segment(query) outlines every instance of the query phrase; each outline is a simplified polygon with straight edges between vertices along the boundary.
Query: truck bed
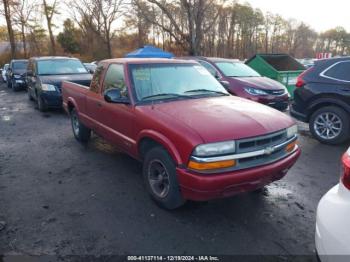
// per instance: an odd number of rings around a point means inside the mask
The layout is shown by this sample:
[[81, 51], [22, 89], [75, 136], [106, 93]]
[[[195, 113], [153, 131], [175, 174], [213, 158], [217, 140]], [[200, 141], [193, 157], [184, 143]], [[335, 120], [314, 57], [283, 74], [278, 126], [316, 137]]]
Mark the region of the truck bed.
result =
[[89, 91], [89, 86], [79, 84], [68, 81], [64, 81], [62, 84], [62, 91], [63, 105], [64, 109], [68, 112], [68, 102], [70, 101], [74, 101], [75, 106], [79, 109], [79, 112], [85, 113], [86, 111], [86, 95]]

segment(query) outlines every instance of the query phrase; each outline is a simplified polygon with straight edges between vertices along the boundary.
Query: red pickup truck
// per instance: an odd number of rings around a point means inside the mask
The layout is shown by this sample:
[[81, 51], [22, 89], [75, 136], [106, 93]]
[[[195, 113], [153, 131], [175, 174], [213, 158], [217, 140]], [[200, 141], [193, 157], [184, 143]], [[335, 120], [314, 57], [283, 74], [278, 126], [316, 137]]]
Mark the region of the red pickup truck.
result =
[[283, 177], [296, 161], [300, 154], [297, 142], [297, 127], [291, 118], [276, 110], [245, 99], [229, 95], [223, 86], [203, 67], [195, 61], [164, 59], [137, 59], [113, 59], [100, 62], [89, 87], [69, 82], [63, 82], [63, 106], [70, 116], [74, 135], [79, 142], [86, 142], [90, 139], [91, 130], [117, 146], [131, 156], [143, 162], [143, 175], [146, 187], [152, 198], [164, 208], [171, 209], [179, 207], [187, 200], [203, 201], [215, 198], [227, 197], [240, 193], [259, 189], [270, 183]]

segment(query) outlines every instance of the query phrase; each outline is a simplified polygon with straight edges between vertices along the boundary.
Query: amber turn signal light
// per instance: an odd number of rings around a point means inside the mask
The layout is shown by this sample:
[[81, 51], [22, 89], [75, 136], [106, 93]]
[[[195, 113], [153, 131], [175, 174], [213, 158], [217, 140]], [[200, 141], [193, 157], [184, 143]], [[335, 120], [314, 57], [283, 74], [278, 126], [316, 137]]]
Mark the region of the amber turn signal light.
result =
[[234, 160], [225, 160], [227, 161], [223, 161], [213, 162], [203, 163], [192, 161], [189, 162], [188, 167], [188, 168], [201, 171], [210, 170], [219, 169], [232, 167], [236, 165], [236, 161]]
[[285, 151], [289, 153], [293, 151], [294, 150], [296, 145], [297, 145], [297, 141], [293, 141], [293, 142], [289, 144], [285, 147]]

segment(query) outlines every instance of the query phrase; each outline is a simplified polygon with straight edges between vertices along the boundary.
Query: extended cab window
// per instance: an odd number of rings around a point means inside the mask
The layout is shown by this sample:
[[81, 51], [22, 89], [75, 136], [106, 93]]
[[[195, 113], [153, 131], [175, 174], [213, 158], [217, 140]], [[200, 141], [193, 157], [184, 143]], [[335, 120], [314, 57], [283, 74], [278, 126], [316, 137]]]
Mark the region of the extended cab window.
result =
[[122, 97], [128, 97], [127, 87], [125, 82], [124, 73], [124, 69], [123, 65], [119, 64], [111, 64], [107, 70], [104, 82], [104, 91], [105, 91], [109, 89], [120, 89], [120, 90]]
[[104, 66], [99, 64], [95, 71], [92, 81], [91, 80], [90, 91], [91, 91], [95, 93], [98, 93], [99, 89], [99, 86], [101, 79], [102, 74], [104, 70]]
[[336, 64], [335, 64], [327, 70], [324, 74], [326, 77], [342, 81], [350, 81], [350, 62], [340, 62]]

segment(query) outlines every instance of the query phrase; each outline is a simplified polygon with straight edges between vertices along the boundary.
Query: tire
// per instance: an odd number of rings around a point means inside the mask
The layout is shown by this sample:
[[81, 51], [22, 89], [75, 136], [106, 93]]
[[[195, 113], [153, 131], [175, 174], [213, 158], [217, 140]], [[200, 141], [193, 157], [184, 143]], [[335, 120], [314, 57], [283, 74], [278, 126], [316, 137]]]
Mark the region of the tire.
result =
[[184, 205], [185, 201], [182, 196], [179, 185], [177, 179], [176, 171], [176, 167], [173, 160], [165, 149], [160, 146], [158, 146], [151, 149], [146, 153], [143, 164], [143, 175], [145, 186], [151, 197], [159, 206], [166, 209], [171, 210], [178, 208], [183, 205]]
[[322, 143], [326, 144], [335, 145], [345, 142], [350, 136], [350, 115], [346, 111], [339, 107], [335, 106], [329, 106], [318, 109], [311, 116], [309, 123], [309, 127], [312, 134], [316, 139]]
[[37, 106], [40, 112], [46, 112], [48, 108], [46, 104], [43, 99], [42, 99], [40, 95], [38, 95], [37, 100]]
[[14, 85], [13, 81], [11, 85], [14, 92], [15, 92], [19, 91], [19, 89], [16, 85], [15, 83]]
[[27, 93], [29, 101], [33, 101], [34, 100], [28, 87]]
[[72, 129], [74, 136], [79, 142], [83, 143], [87, 143], [89, 140], [91, 136], [91, 129], [87, 128], [85, 125], [80, 122], [78, 116], [77, 112], [75, 108], [74, 107], [70, 113]]

